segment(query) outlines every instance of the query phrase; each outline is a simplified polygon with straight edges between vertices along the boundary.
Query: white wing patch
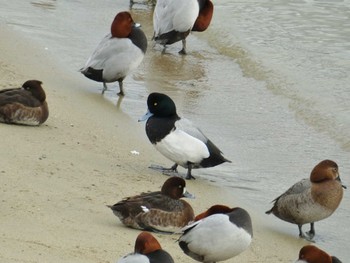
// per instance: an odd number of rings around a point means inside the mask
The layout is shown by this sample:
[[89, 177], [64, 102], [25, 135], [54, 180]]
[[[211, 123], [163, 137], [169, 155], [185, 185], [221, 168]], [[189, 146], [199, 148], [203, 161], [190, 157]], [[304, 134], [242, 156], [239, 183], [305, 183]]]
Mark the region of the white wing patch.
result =
[[184, 167], [187, 167], [187, 163], [190, 162], [196, 164], [200, 163], [203, 159], [208, 158], [210, 154], [206, 145], [200, 140], [194, 137], [179, 129], [172, 132], [155, 145], [156, 149], [169, 159]]

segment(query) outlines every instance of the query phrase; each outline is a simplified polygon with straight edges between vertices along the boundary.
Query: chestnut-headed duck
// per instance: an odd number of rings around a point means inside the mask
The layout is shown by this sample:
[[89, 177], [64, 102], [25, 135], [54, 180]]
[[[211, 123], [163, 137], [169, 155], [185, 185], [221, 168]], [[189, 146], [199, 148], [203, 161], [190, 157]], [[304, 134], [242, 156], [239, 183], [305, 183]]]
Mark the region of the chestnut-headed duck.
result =
[[195, 222], [183, 228], [183, 233], [179, 240], [179, 245], [185, 254], [198, 261], [208, 263], [223, 261], [236, 256], [244, 251], [250, 246], [253, 235], [251, 219], [249, 214], [243, 209], [238, 207], [232, 208], [221, 205], [214, 205], [206, 211], [196, 216]]
[[[265, 213], [271, 213], [283, 220], [298, 225], [299, 231], [299, 236], [309, 240], [313, 238], [315, 234], [314, 222], [324, 219], [332, 215], [339, 205], [343, 196], [343, 187], [339, 175], [338, 166], [334, 161], [328, 160], [323, 160], [314, 167], [310, 175], [310, 179], [304, 179], [298, 182], [291, 187], [284, 193], [275, 199], [273, 207]], [[306, 236], [302, 230], [302, 226], [310, 222], [310, 231], [306, 232]]]
[[186, 182], [180, 177], [171, 177], [165, 181], [160, 191], [143, 193], [142, 194], [126, 198], [110, 207], [115, 215], [121, 220], [124, 225], [134, 228], [158, 232], [167, 232], [172, 233], [178, 231], [194, 219], [194, 213], [192, 207], [186, 201], [179, 199], [183, 197], [193, 198], [195, 197], [186, 191]]
[[181, 40], [182, 42], [182, 50], [178, 53], [182, 54], [186, 54], [186, 39], [191, 31], [204, 31], [209, 25], [212, 18], [213, 10], [213, 5], [210, 0], [157, 0], [153, 15], [154, 39], [158, 44], [164, 45], [164, 50], [167, 44], [168, 45], [172, 44]]
[[201, 131], [188, 120], [177, 115], [175, 103], [169, 96], [161, 93], [151, 93], [147, 98], [148, 111], [139, 121], [147, 120], [146, 125], [146, 133], [150, 141], [160, 153], [175, 163], [171, 168], [162, 168], [163, 171], [169, 170], [176, 171], [178, 165], [188, 169], [186, 179], [194, 178], [191, 173], [192, 168], [203, 168], [212, 167], [230, 161], [223, 157], [222, 153], [219, 148], [212, 143]]
[[135, 242], [134, 252], [127, 255], [121, 258], [117, 263], [174, 263], [173, 259], [169, 253], [162, 249], [160, 244], [154, 236], [148, 232], [141, 232], [138, 236]]
[[331, 256], [324, 251], [312, 245], [307, 245], [303, 247], [302, 247], [299, 253], [299, 257], [297, 261], [294, 262], [296, 263], [342, 263], [337, 257], [333, 256]]
[[86, 63], [84, 67], [80, 70], [86, 77], [99, 82], [103, 82], [103, 86], [102, 95], [107, 89], [106, 83], [118, 81], [120, 91], [118, 95], [124, 96], [123, 81], [129, 72], [137, 68], [143, 59], [147, 48], [147, 40], [144, 32], [140, 29], [138, 24], [135, 24], [129, 12], [121, 12], [116, 15], [111, 26], [111, 33], [107, 34], [102, 40]]
[[42, 87], [42, 82], [38, 80], [28, 80], [23, 84], [21, 88], [12, 88], [8, 89], [0, 90], [0, 122], [11, 124], [18, 124], [35, 126], [43, 123], [48, 119], [49, 113], [48, 106], [46, 100], [46, 95]]

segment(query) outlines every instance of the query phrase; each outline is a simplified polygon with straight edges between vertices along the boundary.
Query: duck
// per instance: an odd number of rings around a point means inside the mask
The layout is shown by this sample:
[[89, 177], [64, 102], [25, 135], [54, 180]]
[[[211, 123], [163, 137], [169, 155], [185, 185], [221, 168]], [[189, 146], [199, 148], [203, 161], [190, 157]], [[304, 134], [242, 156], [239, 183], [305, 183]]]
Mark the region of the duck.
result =
[[177, 172], [178, 165], [187, 168], [187, 172], [186, 179], [195, 179], [191, 172], [194, 168], [204, 168], [213, 167], [226, 162], [232, 162], [223, 156], [219, 148], [203, 134], [201, 130], [195, 126], [192, 122], [185, 118], [182, 118], [177, 115], [175, 102], [170, 97], [162, 93], [151, 93], [148, 97], [147, 101], [148, 109], [147, 113], [138, 120], [141, 121], [147, 121], [145, 127], [148, 138], [157, 150], [167, 158], [176, 163], [170, 168], [160, 168], [164, 171], [172, 171]]
[[143, 31], [139, 27], [141, 26], [135, 23], [129, 12], [119, 12], [114, 19], [111, 26], [111, 32], [104, 37], [87, 61], [85, 65], [80, 71], [84, 76], [95, 81], [103, 82], [103, 86], [102, 95], [107, 89], [107, 83], [118, 81], [120, 91], [117, 95], [124, 96], [123, 83], [124, 78], [133, 70], [139, 66], [143, 59], [147, 49], [147, 39]]
[[238, 207], [231, 208], [224, 205], [212, 205], [209, 209], [195, 217], [195, 221], [182, 229], [183, 234], [179, 238], [179, 245], [185, 254], [200, 262], [211, 263], [223, 261], [236, 256], [248, 249], [252, 241], [253, 235], [253, 231], [251, 219], [249, 213], [242, 208]]
[[186, 54], [186, 39], [191, 31], [196, 31], [201, 32], [207, 29], [211, 21], [213, 13], [213, 5], [210, 0], [157, 0], [153, 15], [153, 22], [154, 34], [153, 38], [157, 44], [158, 43], [164, 46], [163, 52], [165, 51], [165, 47], [181, 40], [182, 42], [182, 48], [179, 53], [182, 54]]
[[331, 256], [324, 251], [313, 245], [305, 245], [300, 249], [298, 261], [297, 259], [295, 262], [296, 263], [342, 263], [337, 257], [333, 256]]
[[172, 257], [167, 251], [163, 250], [160, 244], [156, 238], [149, 232], [143, 231], [137, 237], [134, 248], [134, 252], [127, 255], [118, 260], [117, 263], [175, 263]]
[[180, 198], [185, 197], [190, 198], [194, 198], [194, 195], [190, 194], [186, 189], [186, 184], [184, 178], [174, 176], [167, 179], [164, 183], [160, 191], [142, 193], [135, 196], [128, 197], [111, 206], [108, 206], [121, 221], [125, 225], [132, 228], [162, 233], [172, 233], [177, 232], [191, 221], [194, 219], [194, 212], [190, 204]]
[[[315, 166], [311, 172], [309, 179], [303, 179], [293, 185], [289, 189], [274, 200], [273, 206], [270, 210], [266, 211], [266, 214], [273, 214], [282, 220], [298, 225], [299, 233], [299, 237], [309, 240], [312, 240], [315, 235], [315, 230], [314, 223], [331, 216], [338, 207], [343, 197], [343, 188], [346, 189], [346, 186], [342, 185], [339, 175], [339, 171], [337, 163], [331, 160], [323, 160]], [[304, 234], [302, 230], [302, 225], [310, 223], [310, 230]]]
[[16, 124], [32, 126], [37, 126], [45, 122], [48, 118], [49, 114], [48, 105], [46, 101], [46, 95], [44, 90], [42, 87], [42, 82], [38, 80], [28, 80], [19, 88], [12, 88], [0, 90], [0, 122], [8, 124]]

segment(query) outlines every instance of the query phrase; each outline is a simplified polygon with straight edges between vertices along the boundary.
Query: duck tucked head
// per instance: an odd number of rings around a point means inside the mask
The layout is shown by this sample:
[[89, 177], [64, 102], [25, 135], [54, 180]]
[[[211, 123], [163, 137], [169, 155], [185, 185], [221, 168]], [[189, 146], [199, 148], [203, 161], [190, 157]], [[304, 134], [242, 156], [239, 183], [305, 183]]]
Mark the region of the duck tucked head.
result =
[[125, 38], [129, 36], [135, 23], [134, 22], [129, 12], [119, 12], [115, 17], [113, 23], [112, 21], [111, 29], [111, 33], [112, 37], [123, 38]]
[[332, 259], [330, 255], [327, 254], [327, 253], [312, 245], [306, 245], [300, 250], [299, 255], [299, 260], [302, 260], [303, 262], [312, 263], [321, 263], [319, 262], [326, 263], [332, 263]]
[[31, 92], [32, 95], [41, 102], [44, 102], [46, 99], [46, 95], [41, 85], [42, 83], [41, 81], [37, 80], [27, 80], [22, 86], [22, 88], [30, 92]]
[[202, 213], [197, 215], [195, 218], [195, 221], [197, 221], [214, 214], [220, 214], [218, 213], [226, 214], [231, 212], [235, 209], [227, 206], [221, 205], [213, 205], [213, 206], [209, 208], [209, 209]]
[[148, 109], [150, 113], [157, 117], [166, 117], [177, 116], [175, 103], [174, 102], [170, 97], [164, 94], [160, 93], [152, 93], [148, 96], [147, 103]]
[[174, 199], [178, 199], [182, 197], [194, 198], [195, 197], [188, 192], [187, 193], [186, 187], [186, 183], [184, 179], [180, 177], [174, 176], [175, 177], [171, 177], [165, 181], [161, 189], [161, 193], [170, 197]]
[[161, 249], [161, 247], [159, 243], [153, 235], [152, 235], [148, 232], [142, 231], [138, 236], [135, 242], [135, 253], [139, 253], [145, 255]]
[[339, 177], [338, 166], [334, 161], [328, 160], [324, 160], [315, 166], [311, 173], [310, 177], [310, 181], [316, 183], [322, 182], [328, 180], [340, 180]]

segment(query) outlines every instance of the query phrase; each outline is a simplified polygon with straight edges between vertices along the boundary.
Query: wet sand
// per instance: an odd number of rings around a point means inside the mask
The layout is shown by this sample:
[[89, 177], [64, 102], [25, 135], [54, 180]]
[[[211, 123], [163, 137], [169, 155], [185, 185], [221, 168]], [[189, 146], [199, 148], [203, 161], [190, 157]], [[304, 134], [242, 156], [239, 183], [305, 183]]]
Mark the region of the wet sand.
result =
[[[93, 93], [83, 87], [91, 81], [83, 78], [78, 72], [70, 72], [55, 61], [41, 48], [4, 25], [0, 25], [0, 49], [2, 59], [0, 63], [0, 88], [17, 87], [30, 78], [42, 80], [50, 111], [49, 119], [41, 127], [29, 127], [0, 124], [1, 143], [0, 152], [1, 198], [0, 229], [1, 235], [0, 262], [115, 262], [122, 256], [132, 251], [135, 239], [139, 231], [124, 227], [106, 206], [120, 200], [125, 197], [149, 190], [158, 190], [166, 179], [164, 175], [146, 168], [153, 162], [170, 163], [149, 144], [144, 131], [144, 124], [139, 124], [98, 93]], [[187, 181], [187, 189], [197, 197], [189, 201], [196, 214], [217, 203], [244, 207], [252, 216], [254, 231], [254, 240], [249, 250], [225, 262], [290, 262], [296, 258], [299, 250], [306, 242], [297, 238], [297, 226], [294, 236], [275, 231], [271, 226], [277, 220], [265, 215], [258, 215], [242, 202], [243, 197], [237, 198], [227, 189], [203, 180]], [[182, 253], [177, 243], [178, 235], [168, 235], [154, 234], [165, 250], [171, 254], [176, 262], [196, 262]], [[131, 154], [134, 149], [139, 155]]]

